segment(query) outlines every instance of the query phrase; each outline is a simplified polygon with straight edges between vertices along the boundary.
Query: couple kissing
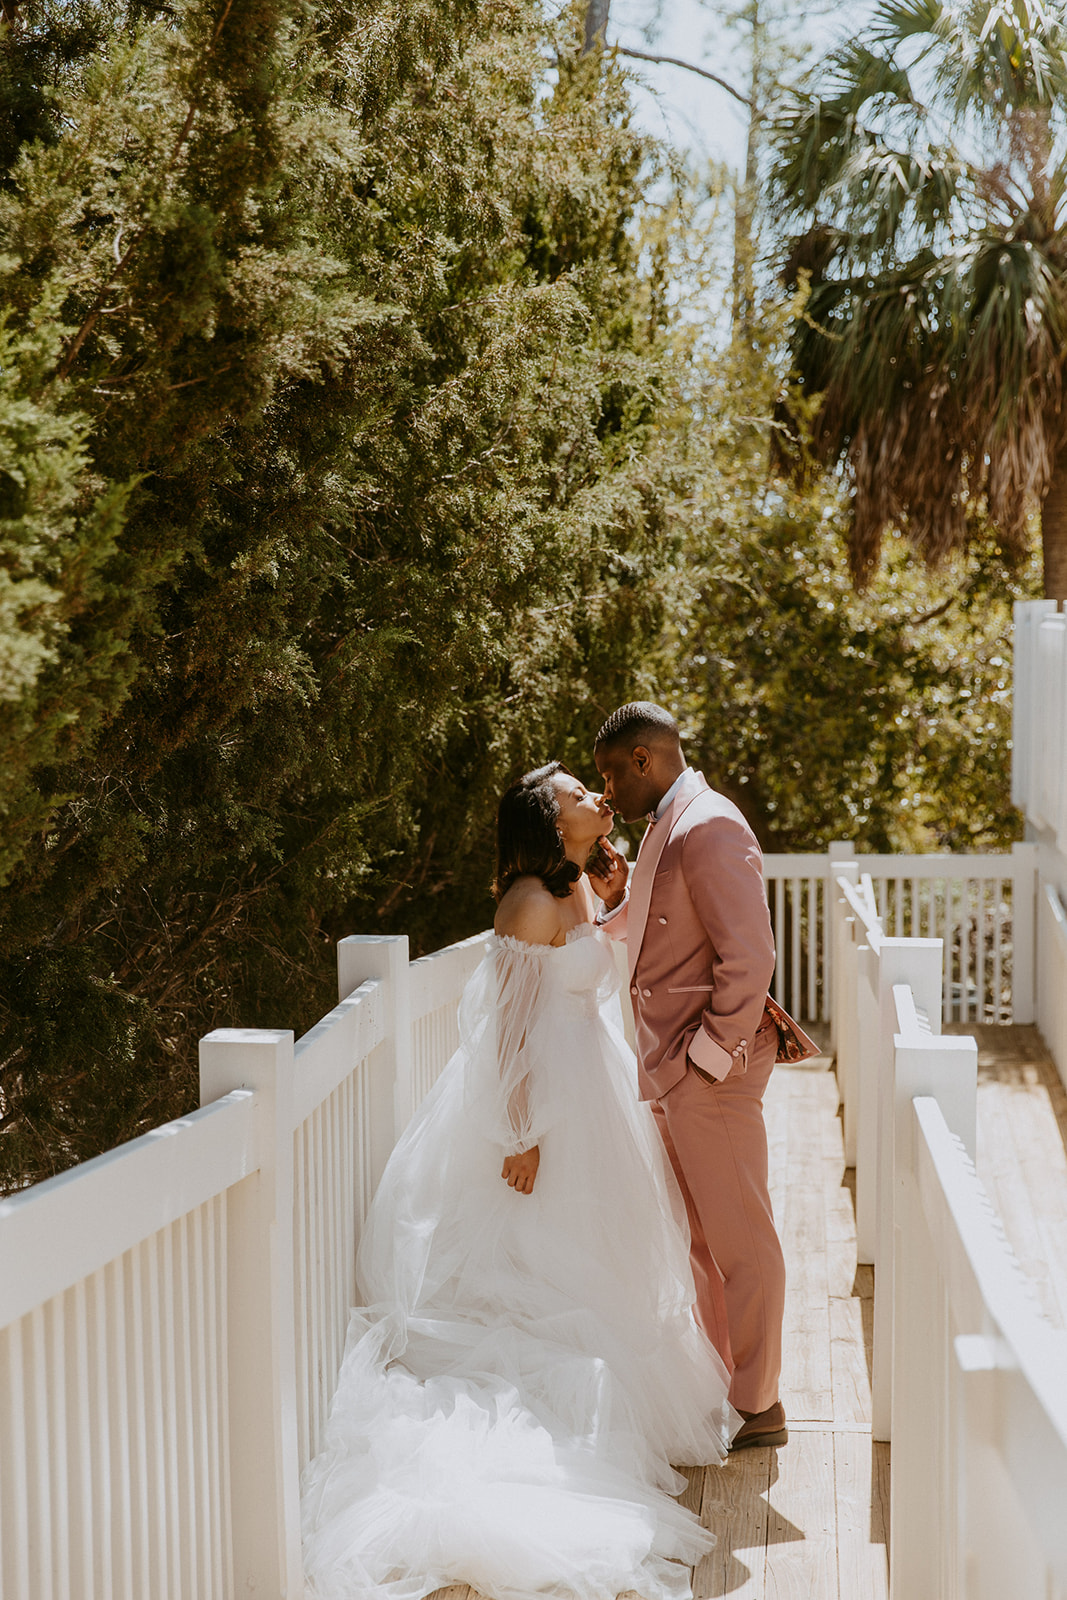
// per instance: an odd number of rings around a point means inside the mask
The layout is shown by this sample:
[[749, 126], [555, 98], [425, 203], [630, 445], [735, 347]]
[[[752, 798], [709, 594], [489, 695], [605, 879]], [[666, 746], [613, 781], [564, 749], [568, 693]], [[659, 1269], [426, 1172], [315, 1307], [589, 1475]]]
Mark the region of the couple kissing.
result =
[[[650, 1600], [686, 1600], [690, 1568], [716, 1540], [672, 1498], [685, 1484], [675, 1467], [721, 1463], [732, 1450], [785, 1445], [788, 1429], [778, 1390], [786, 1272], [770, 1206], [763, 1094], [776, 1056], [813, 1053], [815, 1047], [767, 997], [776, 958], [757, 842], [739, 810], [686, 764], [676, 720], [653, 702], [630, 702], [606, 720], [594, 745], [602, 795], [553, 761], [514, 782], [499, 802], [495, 932], [459, 1006], [460, 1045], [395, 1147], [362, 1231], [357, 1276], [360, 1294], [322, 1452], [307, 1467], [302, 1491], [308, 1591], [322, 1600], [369, 1596], [408, 1600], [459, 1582], [497, 1600], [610, 1600], [630, 1589]], [[624, 941], [638, 1058], [619, 1027], [617, 967], [608, 940]], [[614, 813], [628, 822], [650, 817], [633, 869], [607, 839]]]

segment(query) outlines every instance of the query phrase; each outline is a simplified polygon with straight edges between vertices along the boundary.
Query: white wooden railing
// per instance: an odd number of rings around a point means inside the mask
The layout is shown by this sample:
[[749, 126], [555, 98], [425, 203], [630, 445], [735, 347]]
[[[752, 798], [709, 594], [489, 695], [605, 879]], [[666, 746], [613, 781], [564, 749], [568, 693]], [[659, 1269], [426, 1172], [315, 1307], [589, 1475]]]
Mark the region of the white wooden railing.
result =
[[395, 1136], [456, 1045], [456, 1001], [485, 943], [474, 939], [409, 965], [406, 938], [341, 941], [338, 1006], [297, 1042], [287, 1030], [219, 1030], [201, 1042], [202, 1109], [0, 1204], [0, 1594], [15, 1600], [227, 1600], [238, 1594], [297, 1597], [302, 1591], [298, 1507], [299, 1472], [317, 1448], [343, 1353], [360, 1227]]
[[858, 1259], [874, 1262], [875, 1300], [872, 1393], [872, 1435], [892, 1441], [890, 1573], [892, 1600], [1063, 1600], [1067, 1584], [1067, 1337], [1044, 1322], [975, 1171], [977, 1055], [974, 1039], [942, 1036], [943, 950], [941, 939], [889, 937], [883, 932], [873, 882], [854, 862], [837, 861], [833, 869], [834, 1024], [846, 1131], [856, 1146]]
[[1042, 600], [1015, 604], [1012, 797], [1026, 816], [1027, 837], [1037, 848], [1037, 958], [1038, 978], [1036, 1018], [1065, 1084], [1067, 1080], [1067, 932], [1063, 908], [1067, 901], [1067, 616], [1051, 601]]
[[[299, 1471], [317, 1448], [343, 1352], [360, 1228], [393, 1141], [455, 1047], [457, 998], [484, 949], [484, 935], [410, 963], [405, 938], [347, 939], [338, 947], [340, 1004], [298, 1041], [286, 1030], [218, 1030], [201, 1043], [201, 1110], [0, 1204], [0, 1594], [23, 1600], [225, 1600], [242, 1593], [295, 1597], [301, 1590], [298, 1514]], [[899, 1317], [911, 1294], [912, 1246], [949, 1287], [945, 1326], [977, 1360], [974, 1285], [959, 1299], [961, 1249], [982, 1286], [1011, 1272], [975, 1254], [974, 1233], [949, 1246], [922, 1158], [924, 1221], [933, 1245], [915, 1245], [916, 1212], [906, 1199], [914, 1142], [909, 1121], [915, 1096], [936, 1095], [950, 1127], [973, 1153], [974, 1042], [939, 1037], [941, 1015], [967, 1005], [1019, 1017], [1033, 1001], [1022, 905], [1034, 882], [1033, 849], [991, 859], [855, 857], [847, 844], [819, 856], [767, 857], [768, 894], [783, 950], [774, 989], [800, 1018], [830, 1017], [837, 1042], [848, 1145], [856, 1158], [861, 1257], [876, 1263], [875, 1433], [893, 1439], [895, 1453], [932, 1412]], [[942, 914], [935, 894], [950, 883], [956, 907], [1011, 906], [989, 920], [991, 984], [961, 978], [946, 992], [941, 940], [981, 965], [973, 913]], [[1062, 1432], [1045, 1370], [1026, 1372], [1049, 1444], [1048, 1482], [1067, 1492], [1053, 1444]], [[1031, 1349], [1037, 1341], [997, 1303], [988, 1320], [1007, 1350]], [[1067, 960], [1057, 900], [1044, 898], [1064, 948], [1047, 942], [1045, 960]], [[971, 1550], [972, 1522], [962, 1521], [950, 1535]], [[907, 1498], [899, 1503], [901, 1530], [920, 1513]], [[954, 1343], [935, 1357], [944, 1374], [956, 1359]], [[895, 1586], [896, 1600], [919, 1600], [928, 1591]], [[1033, 1537], [1058, 1573], [1042, 1524]], [[886, 931], [894, 915], [922, 938]], [[1003, 1448], [1010, 1467], [1019, 1435], [1008, 1430]], [[923, 921], [923, 895], [935, 895], [934, 920]], [[942, 1426], [962, 1428], [958, 1406]], [[1024, 1380], [1004, 1377], [1004, 1396]]]
[[885, 855], [857, 854], [850, 843], [838, 842], [822, 854], [765, 856], [763, 865], [779, 954], [773, 985], [775, 997], [801, 1022], [833, 1019], [831, 881], [836, 863], [852, 859], [870, 880], [873, 906], [888, 936], [942, 938], [947, 954], [943, 972], [941, 1010], [944, 1021], [1026, 1023], [1034, 1021], [1035, 947], [1034, 905], [1037, 847], [1031, 843], [1015, 845], [1010, 853]]

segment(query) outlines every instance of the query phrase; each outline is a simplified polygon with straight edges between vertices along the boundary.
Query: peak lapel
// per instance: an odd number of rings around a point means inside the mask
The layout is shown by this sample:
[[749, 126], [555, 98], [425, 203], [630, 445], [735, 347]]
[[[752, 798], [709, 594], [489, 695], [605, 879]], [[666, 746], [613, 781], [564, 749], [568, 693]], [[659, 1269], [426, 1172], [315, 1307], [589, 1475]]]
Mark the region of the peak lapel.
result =
[[644, 838], [635, 864], [631, 888], [626, 937], [630, 977], [634, 974], [644, 937], [655, 876], [661, 855], [675, 825], [693, 799], [709, 787], [702, 774], [694, 772], [686, 778], [665, 814]]

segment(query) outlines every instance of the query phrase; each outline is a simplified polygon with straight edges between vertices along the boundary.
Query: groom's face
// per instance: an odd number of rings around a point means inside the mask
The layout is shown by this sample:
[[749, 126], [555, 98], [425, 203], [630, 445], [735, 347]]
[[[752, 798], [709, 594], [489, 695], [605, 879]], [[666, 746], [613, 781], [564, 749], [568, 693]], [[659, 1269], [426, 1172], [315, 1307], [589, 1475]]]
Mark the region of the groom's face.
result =
[[650, 751], [641, 745], [631, 751], [623, 747], [597, 748], [594, 753], [594, 760], [604, 782], [604, 800], [625, 822], [637, 821], [657, 805], [661, 795], [652, 773], [653, 762]]

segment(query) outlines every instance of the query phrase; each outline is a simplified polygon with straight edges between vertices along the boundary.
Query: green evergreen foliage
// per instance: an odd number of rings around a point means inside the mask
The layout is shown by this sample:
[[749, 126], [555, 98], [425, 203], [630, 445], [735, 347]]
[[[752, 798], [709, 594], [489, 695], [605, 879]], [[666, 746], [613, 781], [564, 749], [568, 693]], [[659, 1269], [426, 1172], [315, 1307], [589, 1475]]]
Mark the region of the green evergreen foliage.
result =
[[652, 170], [615, 72], [577, 56], [577, 23], [565, 17], [551, 37], [533, 4], [308, 7], [251, 0], [92, 6], [27, 1], [2, 44], [0, 354], [0, 754], [4, 889], [0, 948], [0, 1178], [27, 1183], [195, 1104], [195, 1039], [216, 1024], [308, 1025], [329, 1003], [337, 933], [402, 929], [427, 948], [487, 923], [494, 797], [516, 768], [558, 754], [584, 767], [590, 736], [609, 704], [637, 687], [675, 582], [676, 502], [687, 490], [674, 436], [658, 427], [671, 363], [628, 228]]
[[737, 318], [725, 350], [711, 338], [702, 308], [727, 302], [728, 270], [713, 259], [720, 227], [714, 193], [691, 181], [654, 219], [649, 249], [670, 266], [676, 316], [671, 331], [685, 380], [676, 417], [695, 486], [686, 535], [688, 597], [667, 625], [660, 680], [683, 725], [692, 759], [745, 810], [765, 850], [807, 851], [847, 838], [864, 850], [1001, 850], [1021, 835], [1021, 821], [1010, 800], [1011, 600], [1039, 587], [1037, 564], [1020, 574], [1006, 563], [989, 528], [976, 526], [969, 550], [932, 576], [897, 535], [887, 540], [883, 566], [863, 593], [855, 593], [843, 558], [850, 512], [845, 483], [809, 457], [801, 475], [776, 470], [769, 446], [784, 408], [805, 431], [817, 403], [788, 390], [788, 334], [804, 314], [803, 296], [756, 301], [753, 314]]

